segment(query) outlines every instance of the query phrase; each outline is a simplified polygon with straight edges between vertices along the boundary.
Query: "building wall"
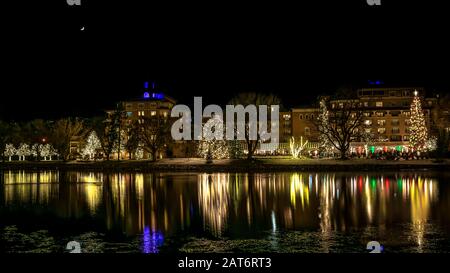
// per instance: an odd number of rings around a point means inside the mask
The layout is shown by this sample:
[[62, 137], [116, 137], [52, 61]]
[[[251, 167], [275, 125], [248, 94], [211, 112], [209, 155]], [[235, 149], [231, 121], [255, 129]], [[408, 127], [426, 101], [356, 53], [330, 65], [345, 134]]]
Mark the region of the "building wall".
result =
[[318, 108], [293, 108], [292, 111], [292, 136], [297, 139], [303, 138], [311, 142], [315, 142], [319, 140], [318, 139], [319, 134], [316, 128], [315, 124], [317, 119], [318, 113]]
[[290, 111], [283, 111], [285, 112], [280, 112], [279, 123], [280, 121], [279, 128], [279, 142], [282, 143], [288, 143], [292, 135], [292, 112]]

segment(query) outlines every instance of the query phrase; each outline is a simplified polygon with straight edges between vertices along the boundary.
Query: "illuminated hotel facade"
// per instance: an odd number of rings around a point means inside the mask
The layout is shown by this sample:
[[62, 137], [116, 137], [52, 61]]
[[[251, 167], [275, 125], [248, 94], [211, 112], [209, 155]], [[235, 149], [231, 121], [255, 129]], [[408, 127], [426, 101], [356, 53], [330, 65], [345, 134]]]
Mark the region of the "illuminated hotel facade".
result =
[[[416, 92], [421, 98], [422, 106], [428, 131], [433, 135], [434, 130], [433, 121], [439, 113], [434, 110], [438, 102], [438, 98], [427, 97], [424, 88], [418, 87], [387, 88], [381, 87], [374, 88], [364, 88], [356, 90], [356, 96], [354, 100], [359, 104], [363, 112], [362, 122], [367, 133], [373, 135], [375, 140], [367, 147], [372, 153], [378, 150], [390, 151], [394, 149], [398, 151], [408, 151], [410, 133], [409, 129], [410, 121], [410, 107]], [[291, 109], [292, 117], [292, 131], [295, 138], [303, 137], [310, 141], [310, 148], [317, 147], [313, 143], [318, 143], [319, 131], [318, 133], [316, 122], [319, 112], [319, 108], [309, 107], [295, 108]], [[353, 142], [350, 147], [351, 153], [365, 153], [365, 143], [361, 142]], [[330, 112], [343, 106], [346, 101], [341, 101], [328, 97], [323, 97], [329, 100]]]
[[[171, 110], [176, 104], [176, 100], [156, 90], [153, 83], [150, 89], [146, 81], [143, 94], [141, 97], [119, 102], [118, 104], [119, 108], [122, 113], [121, 131], [131, 130], [133, 124], [143, 124], [146, 118], [157, 118], [164, 122], [170, 122], [171, 118], [170, 116]], [[165, 148], [158, 151], [157, 157], [160, 158], [170, 156], [179, 157], [183, 157], [185, 153], [184, 149], [185, 145], [184, 141], [175, 141], [177, 142], [167, 144]], [[122, 149], [120, 155], [121, 159], [125, 159], [134, 158], [124, 149]], [[141, 157], [144, 159], [149, 159], [150, 155], [143, 149]], [[107, 110], [106, 112], [109, 118], [114, 114], [116, 110]], [[117, 152], [111, 156], [117, 158]], [[127, 137], [125, 135], [125, 142]]]
[[[369, 144], [361, 142], [353, 142], [350, 147], [350, 152], [358, 154], [395, 150], [407, 152], [410, 146], [409, 141], [410, 134], [409, 130], [410, 106], [416, 92], [421, 98], [427, 128], [430, 135], [435, 135], [435, 128], [433, 120], [437, 120], [444, 111], [437, 111], [438, 97], [427, 97], [423, 87], [407, 87], [393, 88], [375, 87], [373, 88], [364, 88], [356, 90], [355, 99], [363, 111], [362, 121], [366, 132], [372, 134], [375, 140]], [[280, 142], [276, 154], [289, 154], [289, 141], [293, 137], [297, 140], [308, 140], [307, 151], [313, 152], [319, 149], [319, 133], [317, 129], [317, 119], [319, 112], [318, 107], [307, 106], [294, 108], [280, 112], [279, 121], [279, 136]], [[176, 100], [159, 92], [156, 92], [154, 88], [149, 90], [147, 85], [143, 97], [120, 102], [124, 113], [124, 119], [122, 123], [125, 127], [136, 122], [144, 122], [144, 117], [158, 117], [165, 120], [171, 120], [170, 115], [171, 110], [176, 104]], [[177, 141], [168, 145], [170, 152], [162, 151], [158, 157], [196, 157], [195, 141]], [[341, 107], [342, 101], [336, 100], [331, 97], [321, 97], [329, 100], [330, 111]], [[268, 154], [267, 144], [261, 144], [255, 154]], [[124, 150], [121, 156], [125, 159], [129, 157]], [[448, 116], [442, 117], [449, 123]], [[114, 111], [106, 111], [111, 115]], [[246, 145], [242, 143], [244, 151]]]

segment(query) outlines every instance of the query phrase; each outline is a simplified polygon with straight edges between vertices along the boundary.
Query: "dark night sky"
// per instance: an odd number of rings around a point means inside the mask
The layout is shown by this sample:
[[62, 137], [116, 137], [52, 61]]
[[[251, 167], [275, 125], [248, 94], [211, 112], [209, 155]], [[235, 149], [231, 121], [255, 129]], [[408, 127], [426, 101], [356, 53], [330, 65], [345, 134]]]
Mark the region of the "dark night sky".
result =
[[140, 96], [144, 81], [155, 81], [157, 86], [184, 103], [192, 102], [194, 94], [203, 96], [206, 103], [226, 103], [235, 93], [243, 91], [270, 92], [279, 94], [286, 106], [306, 104], [321, 93], [331, 92], [342, 85], [364, 86], [368, 79], [380, 79], [390, 85], [421, 85], [441, 91], [450, 91], [447, 28], [450, 20], [443, 7], [428, 6], [424, 3], [414, 4], [410, 1], [395, 1], [397, 6], [383, 2], [383, 7], [368, 7], [364, 1], [318, 1], [314, 4], [293, 5], [257, 2], [245, 6], [234, 4], [195, 4], [179, 6], [172, 2], [169, 6], [132, 6], [127, 0], [116, 3], [109, 1], [82, 1], [82, 7], [70, 7], [63, 1], [36, 1], [32, 4], [10, 8], [11, 15], [2, 26], [2, 73], [0, 91], [0, 118], [23, 120], [37, 117], [52, 118], [69, 115], [89, 116], [100, 113], [118, 100]]

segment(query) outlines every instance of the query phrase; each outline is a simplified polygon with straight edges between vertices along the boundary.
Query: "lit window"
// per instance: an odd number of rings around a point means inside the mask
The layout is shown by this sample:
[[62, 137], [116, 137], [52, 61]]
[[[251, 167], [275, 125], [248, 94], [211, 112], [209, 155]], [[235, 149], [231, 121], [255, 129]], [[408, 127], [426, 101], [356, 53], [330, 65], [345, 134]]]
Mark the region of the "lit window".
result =
[[371, 125], [372, 125], [372, 120], [368, 120], [370, 119], [366, 120], [365, 119], [364, 124], [368, 126]]
[[381, 101], [377, 101], [376, 103], [376, 107], [383, 107], [383, 102]]
[[385, 128], [378, 128], [377, 132], [378, 130], [378, 133], [383, 134], [387, 131], [386, 130]]
[[369, 103], [368, 102], [364, 102], [364, 107], [368, 107], [369, 105]]
[[151, 111], [151, 116], [155, 116], [156, 115], [156, 111]]
[[384, 126], [386, 122], [385, 120], [378, 120], [377, 123], [379, 126]]

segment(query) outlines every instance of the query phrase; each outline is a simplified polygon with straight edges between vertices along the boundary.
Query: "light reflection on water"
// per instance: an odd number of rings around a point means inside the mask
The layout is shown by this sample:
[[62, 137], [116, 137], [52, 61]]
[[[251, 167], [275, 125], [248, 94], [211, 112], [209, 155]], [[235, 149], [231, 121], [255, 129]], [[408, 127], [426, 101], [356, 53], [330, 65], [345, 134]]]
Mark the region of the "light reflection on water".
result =
[[[300, 232], [314, 232], [314, 236], [319, 236], [320, 251], [330, 251], [337, 234], [358, 232], [363, 235], [370, 228], [371, 234], [385, 240], [385, 245], [402, 244], [385, 234], [402, 233], [402, 227], [408, 226], [408, 239], [415, 245], [417, 252], [427, 251], [431, 242], [427, 237], [431, 230], [439, 230], [444, 238], [449, 238], [450, 187], [439, 177], [424, 173], [391, 173], [387, 174], [361, 173], [258, 173], [254, 174], [240, 173], [178, 173], [174, 174], [160, 173], [121, 173], [109, 174], [89, 172], [71, 172], [63, 173], [55, 171], [27, 172], [23, 171], [4, 171], [0, 187], [0, 211], [6, 225], [14, 224], [12, 216], [25, 211], [29, 214], [45, 211], [56, 219], [76, 220], [89, 226], [90, 231], [120, 231], [129, 237], [141, 236], [141, 252], [154, 253], [163, 246], [167, 238], [181, 238], [258, 239], [269, 231], [272, 246], [282, 244], [287, 237]], [[35, 219], [29, 219], [32, 226]]]

